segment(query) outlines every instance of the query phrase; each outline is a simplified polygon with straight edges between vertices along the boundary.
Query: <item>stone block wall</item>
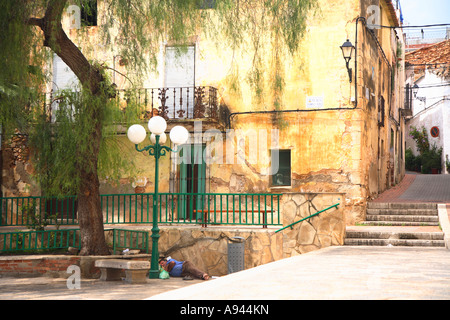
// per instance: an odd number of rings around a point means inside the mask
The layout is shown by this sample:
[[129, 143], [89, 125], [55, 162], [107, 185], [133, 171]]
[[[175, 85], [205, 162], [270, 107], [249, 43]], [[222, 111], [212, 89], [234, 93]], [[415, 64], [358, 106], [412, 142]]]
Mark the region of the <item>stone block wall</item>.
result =
[[282, 257], [282, 238], [281, 234], [277, 234], [262, 228], [248, 228], [214, 227], [203, 228], [197, 227], [162, 227], [160, 231], [161, 236], [159, 243], [160, 255], [168, 256], [181, 261], [188, 260], [192, 262], [204, 271], [212, 275], [221, 276], [228, 273], [228, 244], [233, 237], [240, 237], [244, 238], [245, 244], [245, 269], [247, 269], [270, 262], [281, 259]]
[[311, 218], [294, 225], [282, 231], [283, 237], [283, 257], [288, 257], [335, 245], [343, 245], [345, 234], [345, 195], [337, 193], [292, 193], [283, 195], [282, 199], [283, 203], [281, 208], [283, 219], [283, 225], [286, 226], [303, 219], [317, 212], [339, 203], [338, 208], [333, 208]]
[[160, 255], [169, 256], [178, 260], [187, 260], [191, 261], [204, 271], [212, 275], [221, 276], [228, 273], [228, 244], [233, 237], [242, 237], [245, 241], [245, 270], [254, 267], [285, 258], [335, 245], [343, 245], [345, 233], [344, 208], [344, 194], [315, 194], [293, 193], [283, 195], [280, 207], [283, 218], [283, 225], [286, 226], [337, 203], [341, 203], [338, 209], [333, 208], [316, 216], [299, 223], [290, 228], [275, 232], [282, 228], [272, 227], [266, 229], [259, 227], [214, 226], [203, 228], [196, 226], [161, 226], [159, 245]]

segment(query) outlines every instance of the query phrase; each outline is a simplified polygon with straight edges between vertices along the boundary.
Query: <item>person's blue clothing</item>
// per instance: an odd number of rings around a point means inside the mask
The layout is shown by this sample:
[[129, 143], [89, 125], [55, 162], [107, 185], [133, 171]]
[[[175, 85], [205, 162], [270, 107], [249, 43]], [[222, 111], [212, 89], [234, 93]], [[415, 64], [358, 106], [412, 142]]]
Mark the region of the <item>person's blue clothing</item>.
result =
[[177, 277], [181, 277], [183, 262], [185, 261], [178, 261], [174, 259], [171, 259], [167, 260], [167, 263], [170, 263], [171, 261], [175, 262], [175, 264], [171, 271], [169, 272], [170, 276]]

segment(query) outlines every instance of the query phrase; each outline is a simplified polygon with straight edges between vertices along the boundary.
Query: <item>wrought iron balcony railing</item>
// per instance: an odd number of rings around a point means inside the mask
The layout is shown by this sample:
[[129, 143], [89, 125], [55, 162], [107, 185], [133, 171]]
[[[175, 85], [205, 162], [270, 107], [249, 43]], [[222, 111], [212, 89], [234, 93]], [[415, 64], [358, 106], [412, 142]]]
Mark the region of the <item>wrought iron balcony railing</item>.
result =
[[159, 115], [163, 117], [167, 120], [179, 119], [218, 118], [218, 106], [217, 89], [209, 86], [198, 86], [194, 87], [174, 87], [152, 88], [144, 88], [132, 91], [122, 90], [118, 90], [117, 98], [128, 103], [137, 98], [137, 103], [143, 105], [147, 111], [146, 112], [145, 118], [150, 118], [154, 115]]

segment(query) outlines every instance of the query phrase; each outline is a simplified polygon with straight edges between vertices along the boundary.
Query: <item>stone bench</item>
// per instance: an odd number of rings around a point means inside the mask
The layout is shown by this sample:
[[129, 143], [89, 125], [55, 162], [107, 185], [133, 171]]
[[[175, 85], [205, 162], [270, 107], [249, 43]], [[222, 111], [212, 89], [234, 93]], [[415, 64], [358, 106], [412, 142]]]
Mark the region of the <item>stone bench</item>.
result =
[[125, 280], [128, 283], [145, 283], [147, 278], [147, 274], [150, 268], [150, 262], [148, 261], [127, 260], [123, 259], [105, 259], [101, 260], [95, 260], [95, 266], [101, 269], [101, 274], [100, 280], [104, 281], [108, 281], [121, 280], [122, 270], [125, 270], [126, 277]]

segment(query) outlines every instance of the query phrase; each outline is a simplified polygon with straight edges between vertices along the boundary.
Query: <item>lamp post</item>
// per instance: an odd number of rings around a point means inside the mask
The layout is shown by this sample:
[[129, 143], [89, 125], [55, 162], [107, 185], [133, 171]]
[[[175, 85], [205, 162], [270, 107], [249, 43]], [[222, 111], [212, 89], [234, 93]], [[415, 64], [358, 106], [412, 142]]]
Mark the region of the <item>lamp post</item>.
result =
[[[138, 145], [145, 140], [147, 134], [145, 129], [143, 126], [136, 124], [131, 126], [128, 130], [127, 135], [130, 141], [135, 144], [135, 147], [138, 152], [143, 152], [148, 151], [150, 155], [155, 157], [155, 175], [153, 203], [153, 212], [152, 241], [151, 267], [149, 275], [149, 279], [157, 279], [159, 276], [159, 265], [158, 260], [159, 256], [158, 243], [160, 235], [159, 234], [157, 210], [158, 206], [158, 191], [159, 169], [159, 157], [166, 155], [166, 152], [177, 152], [180, 150], [174, 150], [166, 146], [162, 146], [166, 141], [166, 136], [164, 132], [166, 130], [167, 126], [165, 119], [159, 116], [155, 116], [150, 119], [148, 123], [148, 127], [151, 133], [150, 138], [153, 145], [149, 145], [141, 149]], [[174, 126], [170, 132], [170, 138], [175, 145], [183, 144], [187, 141], [189, 134], [185, 128], [181, 126]]]
[[350, 83], [352, 82], [352, 70], [349, 66], [349, 63], [355, 50], [355, 46], [347, 39], [340, 48], [341, 48], [345, 62], [346, 62], [346, 67], [349, 75]]
[[424, 103], [426, 103], [426, 97], [418, 97], [417, 95], [420, 88], [419, 87], [417, 84], [415, 84], [412, 89], [415, 100], [416, 99]]

